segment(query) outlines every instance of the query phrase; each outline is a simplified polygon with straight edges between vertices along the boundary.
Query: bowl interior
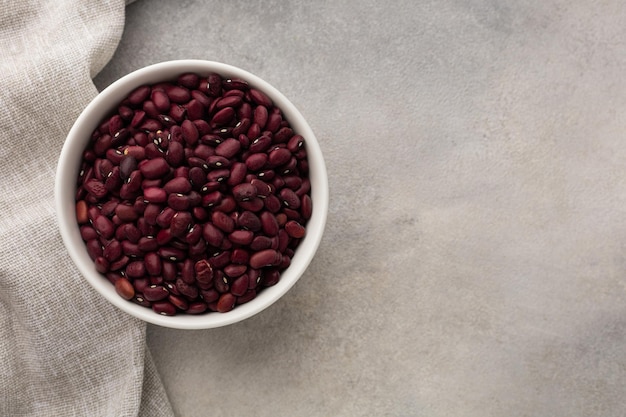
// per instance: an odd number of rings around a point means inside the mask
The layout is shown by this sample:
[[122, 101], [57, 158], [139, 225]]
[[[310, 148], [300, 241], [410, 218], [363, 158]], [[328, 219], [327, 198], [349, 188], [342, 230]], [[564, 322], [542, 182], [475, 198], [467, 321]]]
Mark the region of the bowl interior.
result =
[[[86, 280], [100, 293], [118, 308], [144, 321], [166, 327], [185, 329], [198, 329], [218, 327], [238, 322], [259, 312], [271, 305], [292, 287], [309, 265], [319, 245], [325, 225], [328, 206], [328, 181], [322, 153], [318, 143], [310, 127], [298, 110], [282, 93], [260, 78], [244, 70], [222, 63], [198, 60], [181, 60], [161, 63], [140, 69], [121, 78], [101, 92], [82, 112], [69, 132], [58, 162], [55, 190], [57, 213], [62, 239], [73, 261]], [[307, 223], [307, 234], [296, 250], [288, 268], [282, 272], [280, 281], [274, 286], [263, 289], [256, 298], [226, 313], [209, 313], [201, 315], [191, 315], [161, 316], [147, 308], [122, 299], [108, 280], [96, 271], [94, 264], [88, 254], [75, 218], [75, 184], [83, 153], [92, 133], [103, 119], [133, 90], [141, 85], [170, 80], [185, 72], [194, 72], [204, 76], [214, 72], [224, 77], [245, 79], [250, 85], [265, 92], [282, 111], [294, 130], [306, 139], [313, 208], [312, 216]]]

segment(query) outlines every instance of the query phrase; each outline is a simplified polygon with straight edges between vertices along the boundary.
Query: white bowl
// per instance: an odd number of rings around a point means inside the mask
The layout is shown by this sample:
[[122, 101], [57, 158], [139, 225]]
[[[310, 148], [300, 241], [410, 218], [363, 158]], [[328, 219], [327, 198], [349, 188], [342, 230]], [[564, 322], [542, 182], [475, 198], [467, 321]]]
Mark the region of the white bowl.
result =
[[[315, 254], [320, 243], [326, 222], [329, 198], [327, 174], [322, 152], [313, 132], [304, 118], [291, 102], [275, 88], [255, 75], [236, 67], [217, 62], [198, 60], [181, 60], [160, 63], [137, 70], [121, 78], [102, 91], [82, 112], [71, 129], [63, 146], [58, 163], [55, 187], [56, 206], [61, 236], [72, 260], [90, 285], [115, 306], [127, 313], [147, 322], [166, 327], [182, 329], [198, 329], [213, 328], [235, 323], [250, 317], [270, 306], [280, 298], [295, 284], [305, 271]], [[307, 233], [296, 250], [289, 267], [283, 271], [279, 283], [260, 291], [254, 299], [225, 313], [211, 312], [200, 315], [179, 314], [174, 316], [162, 316], [150, 309], [125, 300], [117, 294], [113, 285], [95, 269], [94, 263], [89, 256], [75, 217], [75, 201], [76, 181], [83, 153], [93, 132], [104, 118], [133, 90], [142, 85], [175, 79], [178, 74], [193, 72], [203, 75], [216, 72], [226, 78], [238, 78], [246, 80], [250, 85], [266, 93], [282, 111], [294, 130], [305, 138], [309, 165], [313, 211], [306, 227]]]

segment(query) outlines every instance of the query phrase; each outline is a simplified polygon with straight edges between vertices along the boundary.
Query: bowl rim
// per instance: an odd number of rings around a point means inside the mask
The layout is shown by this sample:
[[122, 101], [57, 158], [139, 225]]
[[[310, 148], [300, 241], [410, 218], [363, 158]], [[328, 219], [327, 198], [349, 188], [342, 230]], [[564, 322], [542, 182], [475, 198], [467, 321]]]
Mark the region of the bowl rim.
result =
[[[319, 143], [307, 121], [291, 101], [267, 81], [239, 67], [215, 61], [194, 59], [184, 59], [155, 63], [126, 74], [101, 91], [80, 113], [67, 135], [57, 163], [55, 182], [55, 204], [59, 229], [64, 244], [72, 260], [81, 274], [96, 291], [120, 310], [146, 322], [165, 327], [180, 329], [204, 329], [221, 327], [239, 322], [259, 313], [272, 305], [293, 287], [308, 267], [319, 247], [326, 225], [329, 202], [329, 189], [326, 167]], [[125, 300], [116, 293], [113, 285], [95, 269], [94, 263], [88, 255], [75, 218], [75, 180], [77, 176], [83, 151], [93, 131], [110, 112], [134, 89], [142, 85], [171, 80], [184, 72], [194, 72], [204, 75], [214, 72], [228, 78], [240, 78], [246, 80], [250, 86], [264, 91], [280, 109], [294, 130], [305, 138], [310, 171], [311, 189], [311, 198], [314, 203], [312, 215], [307, 224], [307, 234], [301, 242], [292, 259], [291, 265], [282, 273], [280, 281], [273, 286], [265, 288], [252, 300], [226, 313], [208, 313], [200, 315], [178, 314], [174, 316], [162, 316], [150, 309]]]

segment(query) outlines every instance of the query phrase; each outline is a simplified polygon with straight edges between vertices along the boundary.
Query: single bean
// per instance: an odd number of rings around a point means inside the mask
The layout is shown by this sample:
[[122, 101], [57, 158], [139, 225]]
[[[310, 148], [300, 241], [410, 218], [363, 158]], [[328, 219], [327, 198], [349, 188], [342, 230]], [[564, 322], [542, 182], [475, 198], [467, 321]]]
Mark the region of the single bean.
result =
[[[272, 139], [266, 135], [255, 138], [250, 145], [249, 150], [252, 153], [256, 153], [265, 152], [270, 147], [272, 143]], [[251, 139], [256, 136], [252, 136], [249, 131], [248, 135]], [[255, 126], [255, 124], [252, 125]]]
[[266, 130], [272, 133], [274, 133], [280, 128], [281, 124], [282, 120], [283, 122], [282, 115], [279, 113], [271, 112], [268, 117], [268, 120], [265, 127]]
[[235, 307], [236, 299], [234, 295], [230, 293], [225, 293], [220, 296], [220, 297], [217, 304], [217, 311], [221, 313], [225, 313], [232, 310]]
[[135, 295], [135, 291], [133, 286], [128, 279], [124, 278], [125, 277], [121, 277], [116, 280], [115, 285], [115, 290], [120, 296], [126, 300], [131, 300]]
[[248, 230], [236, 230], [228, 235], [228, 239], [234, 244], [239, 245], [249, 245], [252, 241], [254, 237], [254, 233]]
[[144, 289], [143, 294], [146, 300], [152, 302], [159, 301], [163, 300], [169, 296], [169, 291], [164, 287], [160, 285], [150, 285]]
[[220, 294], [216, 289], [212, 288], [200, 291], [200, 294], [205, 303], [210, 303], [218, 300], [220, 296]]
[[169, 143], [167, 150], [165, 154], [165, 159], [169, 165], [175, 168], [181, 166], [184, 161], [184, 148], [182, 143], [173, 141]]
[[180, 267], [180, 276], [185, 283], [191, 285], [195, 283], [195, 262], [189, 258], [184, 261]]
[[99, 256], [94, 260], [94, 264], [96, 268], [96, 271], [100, 272], [101, 274], [105, 274], [110, 271], [109, 270], [109, 263], [104, 256]]
[[230, 264], [226, 266], [223, 269], [224, 274], [229, 277], [234, 278], [238, 277], [245, 273], [247, 269], [247, 265], [241, 264]]
[[171, 102], [179, 104], [184, 104], [188, 102], [191, 98], [190, 90], [181, 86], [171, 85], [165, 91], [170, 101]]
[[291, 153], [288, 149], [284, 148], [278, 148], [271, 151], [268, 155], [268, 164], [273, 167], [277, 167], [282, 165], [288, 162], [291, 158]]
[[288, 188], [282, 188], [279, 193], [280, 198], [285, 206], [291, 209], [297, 210], [301, 205], [301, 201], [297, 194], [292, 190]]
[[115, 227], [113, 223], [110, 219], [102, 215], [98, 215], [93, 222], [93, 226], [96, 231], [105, 239], [109, 239], [114, 236], [115, 231]]
[[175, 285], [177, 289], [180, 293], [189, 299], [192, 300], [198, 297], [199, 291], [197, 287], [193, 285], [188, 284], [181, 278], [177, 278]]
[[232, 158], [240, 151], [241, 147], [240, 142], [236, 139], [232, 138], [228, 138], [222, 142], [215, 148], [215, 152], [217, 156], [222, 156], [228, 159]]
[[146, 271], [144, 262], [140, 261], [134, 261], [129, 263], [126, 267], [125, 272], [128, 277], [135, 278], [139, 278], [144, 276]]
[[203, 237], [206, 242], [210, 245], [214, 247], [219, 247], [222, 243], [224, 236], [223, 234], [217, 227], [210, 223], [205, 223], [203, 227]]
[[280, 272], [275, 268], [270, 268], [269, 270], [265, 271], [262, 277], [262, 279], [261, 284], [266, 287], [272, 286], [278, 283], [280, 276]]
[[200, 314], [204, 313], [207, 309], [207, 304], [204, 302], [200, 301], [190, 302], [188, 309], [187, 308], [186, 313], [191, 314]]
[[167, 202], [168, 206], [172, 209], [178, 211], [183, 211], [188, 209], [190, 205], [190, 200], [188, 196], [183, 194], [177, 193], [173, 193], [168, 195]]
[[150, 203], [162, 203], [168, 200], [168, 194], [164, 189], [155, 187], [149, 187], [144, 189], [143, 193], [144, 197], [144, 200]]
[[194, 90], [193, 89], [199, 88], [198, 87], [200, 83], [200, 78], [197, 74], [193, 73], [186, 73], [178, 76], [177, 81], [177, 83], [184, 87]]
[[289, 220], [285, 225], [284, 229], [290, 237], [299, 239], [300, 238], [304, 237], [306, 233], [306, 231], [305, 227], [296, 221], [294, 220]]
[[154, 252], [150, 252], [145, 254], [144, 259], [145, 269], [148, 274], [152, 276], [156, 276], [161, 275], [163, 268], [162, 269], [163, 264], [160, 257]]
[[249, 264], [251, 268], [258, 269], [265, 267], [279, 264], [282, 257], [281, 253], [275, 250], [271, 249], [266, 249], [261, 251], [253, 253], [250, 258]]
[[254, 108], [252, 121], [258, 125], [261, 130], [263, 130], [266, 125], [268, 118], [269, 113], [268, 112], [267, 108], [262, 105], [258, 105], [258, 106]]
[[237, 296], [241, 296], [245, 294], [248, 290], [249, 284], [249, 277], [247, 274], [243, 274], [234, 280], [230, 287], [230, 291], [233, 295]]
[[158, 314], [168, 316], [174, 316], [176, 313], [176, 308], [173, 304], [168, 301], [160, 301], [152, 303], [151, 308]]
[[246, 158], [245, 163], [248, 170], [255, 172], [265, 168], [268, 160], [268, 155], [264, 153], [255, 153], [251, 154]]
[[230, 260], [233, 264], [237, 264], [246, 265], [248, 264], [250, 253], [246, 250], [241, 248], [237, 248], [231, 251]]
[[226, 182], [228, 186], [233, 187], [243, 182], [247, 174], [247, 168], [244, 162], [233, 162], [231, 166], [229, 176]]
[[242, 228], [250, 231], [257, 232], [262, 229], [262, 223], [260, 219], [256, 214], [249, 210], [245, 210], [238, 215], [237, 220], [237, 225]]
[[123, 255], [121, 257], [114, 261], [110, 263], [109, 268], [112, 271], [118, 271], [125, 267], [128, 264], [130, 260], [129, 256]]
[[234, 220], [228, 215], [223, 212], [218, 211], [214, 211], [211, 216], [211, 220], [215, 226], [225, 233], [230, 233], [234, 230], [235, 224]]
[[188, 310], [189, 306], [189, 303], [182, 297], [178, 295], [173, 294], [169, 294], [167, 300], [172, 304], [179, 310], [184, 311]]
[[165, 113], [169, 110], [171, 102], [169, 98], [165, 92], [158, 90], [152, 91], [151, 98], [153, 103], [157, 110], [161, 113]]
[[88, 222], [89, 221], [88, 212], [88, 206], [86, 202], [87, 201], [81, 200], [76, 203], [76, 217], [78, 224], [84, 224]]
[[221, 109], [214, 114], [211, 120], [211, 124], [218, 126], [223, 126], [227, 124], [232, 120], [235, 115], [235, 110], [231, 107], [226, 107]]
[[149, 160], [142, 161], [142, 164], [139, 165], [139, 169], [144, 178], [153, 179], [162, 177], [170, 171], [170, 167], [167, 162], [163, 157], [159, 157]]
[[177, 262], [182, 261], [186, 258], [186, 253], [182, 250], [171, 247], [162, 246], [158, 249], [157, 253], [161, 258], [169, 260], [173, 262]]
[[257, 293], [256, 290], [252, 289], [248, 289], [248, 291], [241, 296], [237, 297], [237, 302], [236, 300], [237, 305], [245, 304], [246, 303], [252, 300], [256, 297]]
[[104, 246], [103, 253], [103, 257], [108, 260], [106, 261], [113, 262], [119, 259], [122, 255], [122, 248], [120, 243], [118, 240], [112, 239]]
[[279, 231], [279, 226], [277, 222], [276, 218], [271, 212], [267, 211], [262, 211], [259, 216], [263, 233], [267, 236], [271, 237], [277, 235]]

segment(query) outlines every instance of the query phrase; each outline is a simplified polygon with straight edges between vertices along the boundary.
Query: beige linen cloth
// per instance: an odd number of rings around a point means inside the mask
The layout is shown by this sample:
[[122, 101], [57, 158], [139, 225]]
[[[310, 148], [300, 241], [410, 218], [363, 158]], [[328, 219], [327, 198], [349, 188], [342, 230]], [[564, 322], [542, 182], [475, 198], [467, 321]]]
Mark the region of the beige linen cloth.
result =
[[91, 80], [111, 58], [123, 31], [125, 7], [124, 0], [99, 1], [59, 0], [3, 1], [0, 5], [0, 321], [0, 416], [171, 416], [173, 412], [145, 345], [145, 325], [111, 306], [88, 286], [71, 262], [61, 241], [56, 222], [53, 192], [56, 164], [65, 136], [81, 110], [98, 92]]

